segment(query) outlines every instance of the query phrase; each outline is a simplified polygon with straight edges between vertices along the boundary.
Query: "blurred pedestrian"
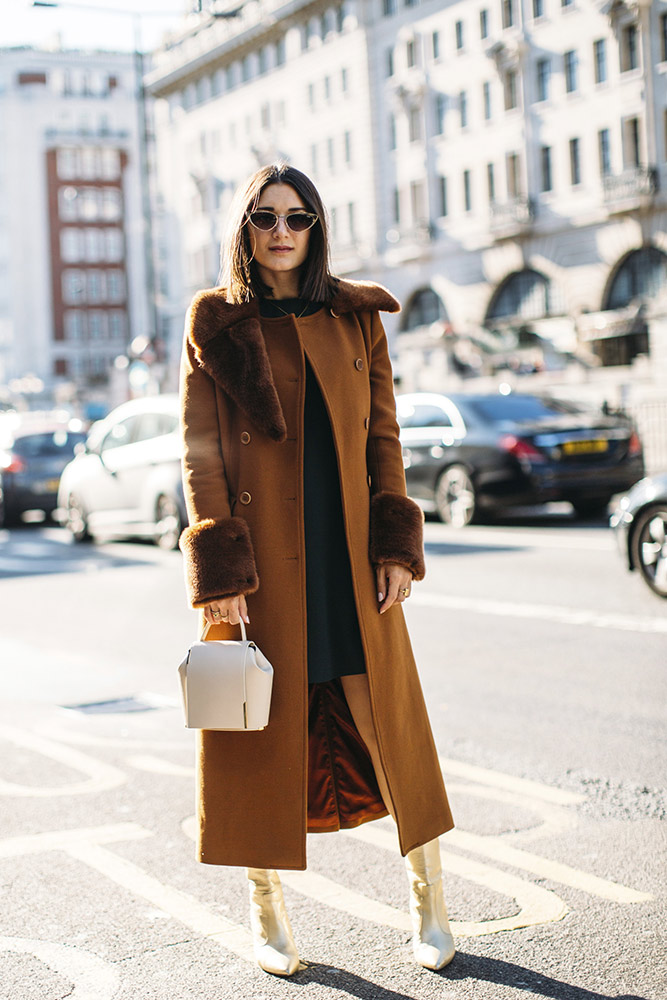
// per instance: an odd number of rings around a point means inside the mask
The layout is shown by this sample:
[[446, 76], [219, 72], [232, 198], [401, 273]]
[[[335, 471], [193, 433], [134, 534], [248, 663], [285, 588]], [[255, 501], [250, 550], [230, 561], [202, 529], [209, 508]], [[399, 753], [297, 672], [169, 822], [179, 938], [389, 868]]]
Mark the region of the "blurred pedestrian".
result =
[[198, 751], [199, 861], [215, 865], [247, 866], [255, 953], [262, 969], [280, 975], [293, 975], [300, 963], [275, 869], [306, 868], [306, 833], [346, 829], [391, 813], [409, 874], [416, 958], [427, 968], [442, 968], [455, 954], [443, 899], [438, 837], [453, 825], [401, 606], [424, 573], [421, 511], [406, 495], [387, 343], [378, 310], [398, 311], [398, 301], [381, 285], [337, 279], [330, 272], [326, 215], [315, 185], [299, 170], [281, 163], [260, 168], [237, 193], [223, 255], [223, 285], [197, 293], [188, 312], [181, 378], [185, 491], [190, 523], [181, 540], [191, 603], [213, 627], [210, 638], [236, 638], [239, 619], [252, 623], [251, 635], [275, 668], [269, 727], [259, 732], [201, 731]]

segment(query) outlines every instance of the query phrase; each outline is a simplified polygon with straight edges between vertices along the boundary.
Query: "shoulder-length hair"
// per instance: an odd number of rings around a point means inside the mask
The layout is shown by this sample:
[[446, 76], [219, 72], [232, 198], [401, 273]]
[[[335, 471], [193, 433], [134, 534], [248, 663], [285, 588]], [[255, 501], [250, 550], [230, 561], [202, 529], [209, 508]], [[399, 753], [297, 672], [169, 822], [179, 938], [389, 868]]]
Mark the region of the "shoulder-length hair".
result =
[[328, 230], [325, 208], [315, 185], [304, 173], [284, 162], [264, 166], [257, 171], [236, 191], [230, 210], [226, 236], [221, 247], [221, 260], [220, 281], [226, 290], [228, 301], [239, 304], [255, 297], [271, 297], [273, 291], [261, 278], [252, 253], [247, 221], [248, 214], [256, 209], [263, 190], [269, 185], [277, 183], [289, 185], [299, 194], [307, 210], [318, 215], [318, 221], [310, 230], [308, 255], [301, 269], [299, 296], [314, 302], [330, 302], [335, 289], [335, 278], [331, 275]]

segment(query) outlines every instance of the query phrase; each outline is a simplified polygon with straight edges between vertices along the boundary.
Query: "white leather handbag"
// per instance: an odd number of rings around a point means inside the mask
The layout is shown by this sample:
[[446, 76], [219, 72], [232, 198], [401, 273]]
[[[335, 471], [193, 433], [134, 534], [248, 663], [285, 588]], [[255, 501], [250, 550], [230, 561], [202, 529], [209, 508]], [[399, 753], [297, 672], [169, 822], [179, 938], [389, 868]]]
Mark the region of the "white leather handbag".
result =
[[247, 639], [245, 625], [240, 621], [242, 640], [218, 640], [204, 641], [209, 628], [207, 623], [200, 640], [191, 646], [179, 669], [186, 728], [232, 731], [256, 731], [264, 729], [268, 725], [274, 669], [253, 641]]

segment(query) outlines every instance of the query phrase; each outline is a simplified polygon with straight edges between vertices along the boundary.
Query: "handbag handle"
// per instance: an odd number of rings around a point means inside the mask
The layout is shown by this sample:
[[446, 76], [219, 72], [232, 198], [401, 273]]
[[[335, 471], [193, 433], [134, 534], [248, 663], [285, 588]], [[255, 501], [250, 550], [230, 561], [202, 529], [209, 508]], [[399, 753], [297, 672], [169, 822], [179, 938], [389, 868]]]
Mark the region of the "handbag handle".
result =
[[[211, 626], [211, 623], [206, 620], [201, 634], [200, 641], [204, 641], [206, 637]], [[244, 642], [247, 641], [246, 630], [244, 621], [241, 618], [239, 623], [241, 629], [242, 639]]]

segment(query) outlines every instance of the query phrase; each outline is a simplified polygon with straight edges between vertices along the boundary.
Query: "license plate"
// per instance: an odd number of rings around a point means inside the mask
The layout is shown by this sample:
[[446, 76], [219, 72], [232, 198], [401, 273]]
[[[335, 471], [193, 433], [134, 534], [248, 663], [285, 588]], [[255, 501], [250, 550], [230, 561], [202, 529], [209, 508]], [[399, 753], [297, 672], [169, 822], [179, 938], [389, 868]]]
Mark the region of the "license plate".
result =
[[593, 440], [581, 440], [564, 442], [562, 446], [562, 452], [566, 455], [572, 455], [596, 453], [608, 451], [609, 443], [607, 439], [595, 439]]

